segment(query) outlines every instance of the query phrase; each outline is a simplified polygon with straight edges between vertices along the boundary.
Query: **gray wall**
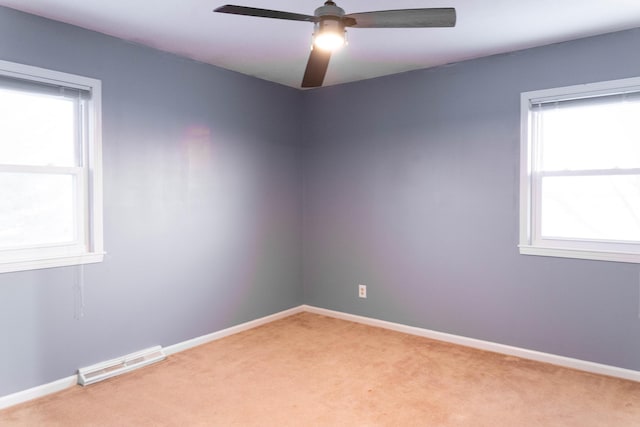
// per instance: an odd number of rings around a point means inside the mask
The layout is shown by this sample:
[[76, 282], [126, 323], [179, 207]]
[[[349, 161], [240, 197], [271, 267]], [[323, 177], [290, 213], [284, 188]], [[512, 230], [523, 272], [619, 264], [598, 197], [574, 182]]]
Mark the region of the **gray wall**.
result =
[[[633, 54], [640, 43], [640, 30], [636, 30], [346, 85], [301, 92], [0, 7], [0, 58], [98, 78], [103, 80], [106, 261], [85, 267], [85, 317], [78, 317], [77, 267], [0, 274], [0, 396], [72, 375], [77, 368], [156, 344], [169, 345], [303, 303], [633, 369], [640, 369], [639, 269], [638, 265], [524, 256], [517, 253], [519, 125], [519, 93], [528, 90], [631, 76], [640, 72], [640, 57]], [[369, 299], [356, 297], [357, 283], [368, 284]]]
[[103, 84], [103, 119], [105, 247], [108, 254], [102, 264], [85, 266], [85, 316], [79, 319], [74, 288], [78, 267], [0, 274], [0, 396], [73, 375], [77, 368], [159, 344], [169, 345], [301, 304], [300, 157], [298, 119], [301, 95], [298, 91], [139, 46], [85, 30], [0, 8], [0, 59], [99, 78]]
[[[613, 263], [518, 255], [519, 139], [519, 94], [523, 91], [635, 76], [640, 72], [640, 29], [619, 33], [356, 83], [305, 93], [306, 125], [309, 136], [304, 157], [304, 299], [307, 304], [636, 370], [640, 369], [639, 268], [636, 264]], [[357, 283], [368, 285], [368, 300], [357, 299]]]

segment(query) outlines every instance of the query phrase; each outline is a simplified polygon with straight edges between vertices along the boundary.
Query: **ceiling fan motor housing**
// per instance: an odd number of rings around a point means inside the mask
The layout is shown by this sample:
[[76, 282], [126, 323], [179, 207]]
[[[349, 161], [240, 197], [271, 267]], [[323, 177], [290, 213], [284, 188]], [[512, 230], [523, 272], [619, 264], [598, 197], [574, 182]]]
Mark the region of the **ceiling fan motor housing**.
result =
[[345, 32], [343, 18], [345, 14], [344, 10], [335, 4], [332, 0], [327, 0], [324, 5], [315, 10], [314, 14], [318, 19], [315, 24], [314, 33], [314, 37], [324, 32], [331, 32], [339, 34], [344, 34]]

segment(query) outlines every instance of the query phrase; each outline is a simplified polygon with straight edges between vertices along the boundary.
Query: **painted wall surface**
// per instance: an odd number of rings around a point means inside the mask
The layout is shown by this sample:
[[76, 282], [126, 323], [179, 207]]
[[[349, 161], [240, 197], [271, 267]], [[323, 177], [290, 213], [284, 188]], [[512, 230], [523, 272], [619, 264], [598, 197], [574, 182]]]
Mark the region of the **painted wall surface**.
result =
[[301, 94], [295, 90], [125, 42], [92, 32], [0, 7], [0, 59], [102, 79], [103, 89], [103, 120], [105, 249], [108, 253], [103, 263], [85, 266], [84, 317], [80, 317], [79, 293], [74, 290], [79, 268], [75, 267], [0, 274], [0, 396], [70, 376], [81, 367], [156, 345], [170, 345], [301, 304], [300, 161], [298, 119]]
[[[77, 368], [157, 344], [169, 345], [304, 303], [400, 323], [633, 369], [640, 369], [639, 265], [518, 255], [519, 93], [524, 91], [633, 76], [640, 74], [640, 56], [632, 54], [640, 43], [640, 29], [361, 82], [301, 92], [87, 31], [0, 7], [0, 59], [99, 78], [103, 83], [103, 129], [106, 260], [84, 268], [84, 309], [80, 304], [77, 267], [0, 274], [0, 396], [73, 375]], [[368, 285], [368, 299], [357, 299], [357, 284]]]
[[[307, 304], [465, 336], [632, 369], [640, 370], [639, 265], [530, 256], [518, 254], [519, 186], [519, 95], [524, 91], [636, 76], [640, 75], [640, 30], [634, 30], [439, 67], [304, 93], [308, 139], [304, 159], [304, 299]], [[357, 284], [368, 285], [368, 299], [357, 299]]]

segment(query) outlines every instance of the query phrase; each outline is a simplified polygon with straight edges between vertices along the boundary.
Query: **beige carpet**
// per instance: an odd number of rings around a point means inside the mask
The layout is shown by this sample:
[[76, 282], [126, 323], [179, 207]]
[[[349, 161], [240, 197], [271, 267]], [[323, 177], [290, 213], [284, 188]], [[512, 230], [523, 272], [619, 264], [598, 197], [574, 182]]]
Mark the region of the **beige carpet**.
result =
[[302, 313], [171, 356], [167, 361], [85, 388], [75, 387], [47, 397], [0, 411], [0, 426], [248, 426], [519, 426], [640, 426], [640, 383], [610, 378], [439, 342], [308, 313]]

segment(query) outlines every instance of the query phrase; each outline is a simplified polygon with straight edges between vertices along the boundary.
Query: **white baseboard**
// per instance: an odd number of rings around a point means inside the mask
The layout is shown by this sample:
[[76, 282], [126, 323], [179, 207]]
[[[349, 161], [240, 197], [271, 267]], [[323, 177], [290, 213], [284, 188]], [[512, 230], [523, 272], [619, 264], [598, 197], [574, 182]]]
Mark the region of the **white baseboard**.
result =
[[166, 347], [164, 349], [167, 355], [173, 354], [213, 341], [263, 325], [304, 311], [303, 306], [299, 306], [270, 315], [244, 323], [231, 327], [206, 335], [189, 340]]
[[602, 375], [620, 378], [633, 381], [640, 382], [640, 371], [631, 370], [593, 362], [526, 349], [450, 334], [435, 331], [361, 316], [311, 306], [303, 305], [302, 310], [309, 312], [391, 330], [474, 348], [546, 363]]
[[[304, 311], [303, 306], [299, 306], [290, 309], [247, 322], [222, 330], [206, 335], [175, 344], [164, 348], [165, 353], [169, 355], [231, 335], [298, 313]], [[0, 397], [0, 410], [63, 390], [78, 384], [78, 376], [74, 375], [59, 380], [8, 395]]]
[[[321, 308], [307, 305], [302, 305], [199, 337], [169, 346], [164, 348], [167, 356], [275, 321], [302, 312], [308, 312], [405, 333], [474, 348], [528, 359], [588, 372], [640, 382], [640, 371], [631, 370], [562, 356], [525, 349], [421, 328]], [[0, 397], [0, 410], [57, 392], [76, 385], [78, 381], [77, 374], [53, 382], [5, 396]]]
[[15, 393], [6, 396], [0, 397], [0, 410], [31, 400], [64, 390], [65, 389], [78, 384], [77, 374], [69, 377], [65, 378], [39, 386]]

